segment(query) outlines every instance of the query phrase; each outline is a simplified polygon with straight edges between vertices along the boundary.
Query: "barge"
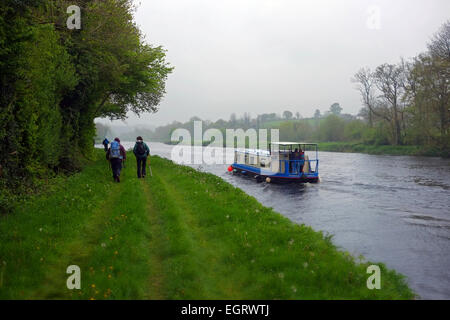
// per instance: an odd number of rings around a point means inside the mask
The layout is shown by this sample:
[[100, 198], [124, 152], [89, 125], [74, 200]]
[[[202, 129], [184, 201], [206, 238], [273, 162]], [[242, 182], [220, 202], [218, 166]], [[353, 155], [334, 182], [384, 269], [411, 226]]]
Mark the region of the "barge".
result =
[[269, 150], [249, 149], [236, 149], [234, 156], [234, 163], [229, 167], [229, 171], [246, 175], [251, 176], [261, 181], [272, 182], [280, 182], [315, 183], [319, 182], [319, 170], [318, 147], [317, 143], [287, 142], [278, 142], [269, 144]]

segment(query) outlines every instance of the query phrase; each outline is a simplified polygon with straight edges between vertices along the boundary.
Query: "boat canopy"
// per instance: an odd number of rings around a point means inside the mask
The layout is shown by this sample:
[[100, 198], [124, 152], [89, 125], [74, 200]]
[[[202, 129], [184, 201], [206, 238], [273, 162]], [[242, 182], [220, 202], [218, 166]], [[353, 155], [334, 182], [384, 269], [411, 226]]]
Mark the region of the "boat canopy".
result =
[[280, 152], [292, 152], [294, 148], [298, 147], [303, 149], [304, 152], [309, 151], [315, 151], [316, 155], [316, 159], [318, 159], [318, 145], [317, 143], [297, 142], [274, 142], [269, 145], [270, 152], [271, 156], [273, 152], [279, 153]]

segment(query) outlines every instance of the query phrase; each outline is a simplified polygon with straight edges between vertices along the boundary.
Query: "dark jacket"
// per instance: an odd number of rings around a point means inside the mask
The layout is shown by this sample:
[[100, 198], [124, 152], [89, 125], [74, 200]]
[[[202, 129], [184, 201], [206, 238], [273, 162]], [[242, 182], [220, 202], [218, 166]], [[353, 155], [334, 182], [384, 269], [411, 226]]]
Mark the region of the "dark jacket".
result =
[[[134, 153], [136, 157], [141, 158], [145, 158], [149, 156], [150, 150], [146, 143], [141, 140], [140, 140], [136, 142], [135, 145], [133, 149], [133, 153]], [[145, 150], [145, 154], [141, 155], [142, 154], [138, 154], [137, 149], [139, 144], [143, 144], [144, 150]]]

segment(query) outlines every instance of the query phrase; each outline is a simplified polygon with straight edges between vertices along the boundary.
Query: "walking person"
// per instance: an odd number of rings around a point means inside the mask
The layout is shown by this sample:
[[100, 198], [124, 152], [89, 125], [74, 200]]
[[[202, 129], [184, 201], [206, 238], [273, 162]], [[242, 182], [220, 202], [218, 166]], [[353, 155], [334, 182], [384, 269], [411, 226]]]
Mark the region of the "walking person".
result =
[[122, 167], [122, 163], [126, 160], [126, 153], [125, 149], [120, 143], [120, 139], [116, 137], [113, 142], [112, 141], [110, 147], [108, 150], [106, 154], [106, 159], [110, 161], [114, 181], [119, 182], [120, 182], [120, 175]]
[[146, 168], [147, 158], [150, 154], [150, 150], [146, 143], [144, 142], [142, 137], [138, 136], [134, 147], [133, 149], [133, 153], [135, 154], [137, 162], [137, 174], [138, 178], [145, 178], [146, 172]]
[[107, 140], [106, 136], [102, 143], [104, 147], [105, 152], [107, 152], [109, 143], [108, 138]]

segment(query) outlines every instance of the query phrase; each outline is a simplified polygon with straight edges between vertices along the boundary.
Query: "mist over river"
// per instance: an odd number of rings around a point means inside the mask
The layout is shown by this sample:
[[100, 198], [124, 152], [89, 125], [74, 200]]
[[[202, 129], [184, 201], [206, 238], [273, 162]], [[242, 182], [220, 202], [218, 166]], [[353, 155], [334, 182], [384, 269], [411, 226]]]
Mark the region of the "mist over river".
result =
[[[423, 299], [450, 299], [450, 159], [402, 156], [385, 156], [345, 153], [319, 152], [320, 163], [319, 168], [321, 182], [317, 184], [292, 185], [280, 185], [264, 183], [257, 183], [254, 179], [227, 173], [228, 164], [218, 165], [191, 165], [201, 170], [215, 174], [254, 197], [264, 205], [270, 207], [297, 223], [304, 224], [333, 235], [333, 243], [356, 256], [362, 255], [371, 261], [381, 262], [407, 276], [407, 280], [412, 289]], [[148, 143], [152, 154], [162, 156], [170, 159], [173, 146], [157, 143]], [[132, 147], [135, 142], [123, 142], [126, 148]]]

